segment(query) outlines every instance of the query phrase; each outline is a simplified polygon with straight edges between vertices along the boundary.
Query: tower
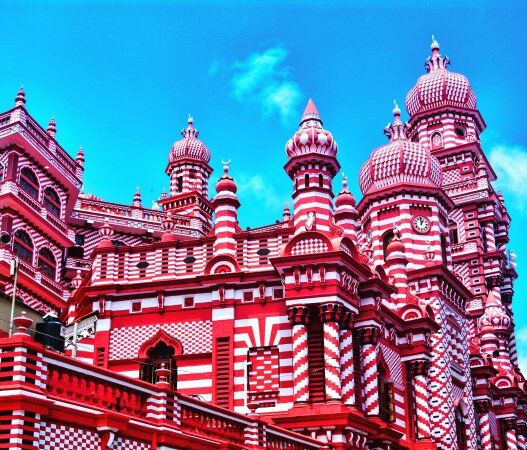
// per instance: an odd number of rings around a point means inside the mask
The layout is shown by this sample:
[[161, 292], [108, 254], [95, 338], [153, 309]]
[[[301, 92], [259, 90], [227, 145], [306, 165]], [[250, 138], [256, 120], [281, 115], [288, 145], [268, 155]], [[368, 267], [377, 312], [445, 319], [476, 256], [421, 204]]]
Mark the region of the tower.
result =
[[313, 101], [309, 99], [301, 120], [299, 129], [286, 145], [286, 152], [289, 160], [285, 166], [285, 170], [294, 183], [293, 190], [294, 223], [295, 233], [314, 230], [325, 232], [329, 232], [333, 211], [333, 203], [332, 180], [341, 167], [336, 158], [338, 147], [331, 133], [323, 128], [323, 123]]

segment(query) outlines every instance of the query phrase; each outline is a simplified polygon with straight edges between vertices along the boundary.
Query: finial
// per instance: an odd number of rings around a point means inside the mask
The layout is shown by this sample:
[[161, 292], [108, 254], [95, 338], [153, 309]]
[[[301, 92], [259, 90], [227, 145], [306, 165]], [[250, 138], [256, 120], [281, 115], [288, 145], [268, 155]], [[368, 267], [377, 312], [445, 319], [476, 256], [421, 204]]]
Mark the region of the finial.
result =
[[167, 192], [165, 188], [163, 188], [161, 195], [161, 199], [163, 199], [167, 198]]
[[227, 160], [229, 161], [224, 161], [222, 157], [222, 162], [224, 174], [224, 176], [228, 176], [229, 172], [229, 167], [231, 163], [231, 159]]
[[15, 99], [15, 106], [23, 106], [26, 102], [25, 92], [22, 84], [19, 90]]
[[188, 113], [187, 123], [187, 127], [181, 131], [181, 135], [186, 138], [192, 138], [190, 137], [197, 138], [199, 135], [199, 131], [194, 128], [194, 124], [193, 117], [189, 114]]
[[84, 167], [85, 159], [85, 158], [82, 146], [80, 146], [78, 151], [77, 153], [76, 160], [78, 164], [82, 167]]
[[343, 174], [342, 172], [342, 189], [343, 191], [347, 191], [348, 189], [348, 182], [347, 177], [344, 172]]
[[394, 107], [393, 111], [392, 111], [395, 118], [396, 118], [400, 117], [401, 113], [401, 111], [395, 99], [393, 101]]
[[193, 118], [189, 112], [188, 117], [188, 118], [187, 122], [190, 128], [191, 127], [193, 126]]
[[139, 186], [137, 186], [136, 189], [133, 200], [133, 206], [141, 206], [141, 195]]
[[438, 50], [439, 52], [439, 45], [434, 36], [435, 35], [432, 35], [432, 39], [431, 50]]
[[289, 222], [291, 216], [289, 207], [288, 202], [285, 202], [285, 204], [283, 210], [283, 216], [282, 221], [285, 222]]
[[56, 123], [54, 117], [55, 116], [51, 116], [50, 120], [48, 124], [47, 131], [49, 135], [54, 136], [55, 136], [56, 132]]

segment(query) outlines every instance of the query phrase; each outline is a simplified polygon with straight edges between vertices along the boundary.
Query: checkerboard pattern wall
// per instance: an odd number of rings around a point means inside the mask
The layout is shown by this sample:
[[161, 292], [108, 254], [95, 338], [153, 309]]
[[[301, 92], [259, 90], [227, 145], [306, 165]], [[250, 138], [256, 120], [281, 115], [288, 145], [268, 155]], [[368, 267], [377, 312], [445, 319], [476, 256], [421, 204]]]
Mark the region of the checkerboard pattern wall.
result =
[[277, 347], [262, 347], [258, 348], [254, 348], [249, 351], [249, 361], [250, 365], [249, 378], [249, 393], [251, 397], [257, 397], [261, 394], [278, 393], [279, 387], [279, 353]]
[[183, 353], [187, 355], [191, 354], [208, 353], [212, 352], [212, 321], [197, 321], [193, 322], [172, 323], [160, 325], [159, 324], [135, 327], [128, 327], [116, 328], [111, 331], [110, 340], [110, 359], [115, 360], [136, 358], [142, 345], [156, 334], [161, 329], [181, 343], [183, 347]]
[[76, 450], [80, 449], [87, 450], [99, 450], [101, 445], [99, 436], [96, 432], [84, 429], [77, 428], [67, 425], [42, 422], [40, 425], [38, 449], [43, 450], [54, 450], [58, 449], [65, 450]]
[[116, 437], [113, 449], [120, 450], [149, 450], [151, 446], [147, 443], [128, 439], [120, 437]]
[[291, 251], [291, 255], [295, 256], [304, 254], [321, 253], [325, 252], [329, 249], [327, 245], [322, 239], [314, 238], [307, 238], [309, 239], [304, 239], [298, 242], [292, 247]]

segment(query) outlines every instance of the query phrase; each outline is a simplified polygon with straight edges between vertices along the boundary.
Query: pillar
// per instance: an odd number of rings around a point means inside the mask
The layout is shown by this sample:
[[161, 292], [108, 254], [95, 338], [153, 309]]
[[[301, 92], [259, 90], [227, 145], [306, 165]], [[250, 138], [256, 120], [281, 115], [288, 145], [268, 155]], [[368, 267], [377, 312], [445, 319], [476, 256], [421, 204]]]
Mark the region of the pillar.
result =
[[342, 396], [341, 391], [340, 345], [339, 332], [339, 323], [342, 313], [342, 305], [335, 303], [328, 303], [320, 305], [320, 316], [323, 323], [324, 366], [325, 382], [325, 392], [326, 400], [340, 400]]
[[483, 450], [493, 450], [492, 441], [492, 435], [490, 426], [489, 411], [489, 402], [486, 400], [475, 400], [475, 406], [478, 419], [481, 448]]
[[359, 328], [358, 335], [360, 340], [361, 348], [362, 380], [363, 386], [363, 409], [366, 416], [378, 416], [380, 411], [379, 406], [379, 392], [377, 360], [377, 346], [380, 333], [380, 329], [374, 326]]
[[288, 314], [292, 327], [293, 364], [293, 395], [295, 403], [307, 403], [309, 400], [309, 377], [308, 354], [308, 335], [307, 326], [309, 318], [309, 311], [307, 307], [301, 306], [296, 306], [288, 309]]
[[516, 431], [516, 420], [513, 418], [504, 420], [505, 438], [506, 442], [507, 450], [518, 450], [518, 445]]
[[429, 395], [428, 378], [429, 362], [426, 360], [416, 360], [410, 362], [410, 365], [413, 377], [413, 384], [415, 400], [416, 415], [417, 437], [419, 440], [426, 439], [430, 439], [430, 418]]
[[340, 366], [341, 388], [342, 400], [345, 405], [352, 406], [356, 405], [355, 381], [354, 362], [353, 339], [353, 314], [350, 312], [344, 312], [341, 318], [340, 327]]
[[526, 426], [523, 424], [518, 426], [517, 435], [517, 444], [518, 450], [526, 450], [526, 444], [527, 446], [526, 437]]

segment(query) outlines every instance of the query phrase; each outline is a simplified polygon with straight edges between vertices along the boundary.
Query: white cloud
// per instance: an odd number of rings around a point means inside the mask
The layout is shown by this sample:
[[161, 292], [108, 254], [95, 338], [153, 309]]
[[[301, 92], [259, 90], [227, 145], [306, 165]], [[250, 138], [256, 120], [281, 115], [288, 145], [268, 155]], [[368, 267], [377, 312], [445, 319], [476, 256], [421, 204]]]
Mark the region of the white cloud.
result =
[[237, 180], [237, 184], [239, 196], [243, 196], [251, 200], [251, 203], [255, 202], [265, 208], [276, 212], [276, 213], [281, 215], [286, 199], [277, 194], [276, 189], [266, 181], [264, 179], [261, 175], [255, 175], [248, 177], [242, 175]]
[[[225, 70], [232, 76], [230, 82], [234, 98], [242, 104], [255, 106], [259, 108], [264, 116], [278, 115], [283, 123], [287, 124], [298, 112], [299, 103], [302, 96], [301, 90], [297, 82], [293, 79], [291, 69], [283, 64], [289, 52], [282, 47], [277, 46], [258, 53], [252, 53], [244, 60], [236, 61]], [[209, 73], [213, 75], [224, 72], [222, 63], [214, 60], [209, 69]]]
[[523, 374], [527, 374], [527, 326], [515, 329], [515, 334], [517, 346], [518, 356], [518, 363]]
[[514, 205], [518, 210], [522, 210], [527, 198], [527, 150], [521, 146], [497, 145], [490, 150], [489, 158], [491, 163], [498, 176], [498, 179], [496, 184], [499, 189], [509, 194], [507, 205]]

